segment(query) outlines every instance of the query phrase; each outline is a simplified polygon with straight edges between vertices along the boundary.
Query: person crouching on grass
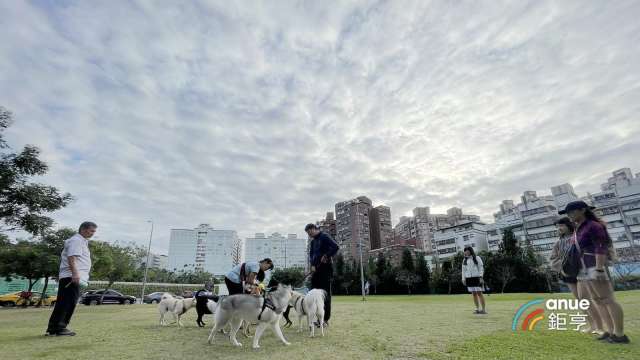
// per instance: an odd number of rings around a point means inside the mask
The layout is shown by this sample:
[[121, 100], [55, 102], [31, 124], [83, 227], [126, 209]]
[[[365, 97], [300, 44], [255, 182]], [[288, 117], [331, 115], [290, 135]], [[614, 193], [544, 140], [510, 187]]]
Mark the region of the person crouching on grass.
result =
[[485, 307], [485, 300], [483, 294], [484, 281], [483, 278], [484, 271], [482, 259], [478, 256], [476, 256], [472, 247], [464, 247], [464, 253], [465, 259], [463, 260], [462, 269], [462, 281], [470, 293], [472, 293], [474, 302], [476, 307], [475, 314], [487, 314]]
[[248, 261], [244, 263], [236, 265], [233, 269], [226, 274], [225, 279], [225, 284], [228, 290], [229, 295], [248, 293], [258, 295], [261, 293], [261, 289], [258, 285], [264, 281], [266, 271], [270, 271], [274, 269], [274, 265], [272, 259], [266, 258], [260, 261]]
[[595, 215], [592, 207], [581, 201], [575, 201], [567, 204], [566, 209], [559, 212], [560, 215], [567, 214], [572, 221], [577, 225], [576, 238], [579, 245], [582, 258], [583, 268], [577, 278], [579, 282], [584, 282], [592, 299], [591, 304], [601, 315], [605, 332], [597, 340], [606, 340], [611, 343], [630, 343], [629, 339], [624, 333], [624, 318], [622, 308], [615, 298], [611, 279], [607, 269], [609, 261], [614, 258], [612, 240], [606, 228], [606, 224]]

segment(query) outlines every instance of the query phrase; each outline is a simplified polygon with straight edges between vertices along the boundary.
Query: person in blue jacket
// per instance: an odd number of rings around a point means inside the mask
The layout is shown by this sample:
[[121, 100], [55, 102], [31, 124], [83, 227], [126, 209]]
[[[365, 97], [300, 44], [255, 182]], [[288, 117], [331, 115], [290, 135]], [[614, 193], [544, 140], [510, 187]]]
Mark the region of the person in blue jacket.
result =
[[[331, 315], [331, 286], [333, 271], [332, 259], [336, 254], [339, 248], [335, 241], [327, 234], [323, 232], [314, 224], [307, 224], [304, 231], [309, 235], [311, 241], [309, 245], [309, 257], [311, 276], [311, 287], [315, 289], [322, 289], [326, 291], [326, 296], [324, 305], [325, 309], [324, 320], [324, 327], [328, 326], [328, 322]], [[321, 325], [317, 322], [316, 326]]]

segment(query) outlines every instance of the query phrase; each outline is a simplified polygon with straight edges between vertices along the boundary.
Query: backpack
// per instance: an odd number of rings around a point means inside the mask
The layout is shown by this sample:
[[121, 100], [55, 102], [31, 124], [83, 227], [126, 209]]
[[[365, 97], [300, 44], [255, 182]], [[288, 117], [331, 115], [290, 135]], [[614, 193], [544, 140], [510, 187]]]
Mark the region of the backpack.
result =
[[566, 277], [576, 277], [579, 273], [582, 266], [582, 259], [580, 247], [577, 240], [576, 234], [574, 233], [572, 245], [565, 255], [562, 262], [562, 271]]

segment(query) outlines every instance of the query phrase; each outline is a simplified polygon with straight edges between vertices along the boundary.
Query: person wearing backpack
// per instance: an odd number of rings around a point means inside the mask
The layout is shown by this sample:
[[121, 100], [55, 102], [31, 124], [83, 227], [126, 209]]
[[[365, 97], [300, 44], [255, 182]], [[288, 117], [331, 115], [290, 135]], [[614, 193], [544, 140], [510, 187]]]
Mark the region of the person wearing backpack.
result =
[[568, 274], [563, 271], [564, 266], [567, 262], [570, 255], [572, 246], [575, 240], [574, 237], [575, 228], [569, 217], [562, 217], [555, 222], [559, 237], [558, 241], [554, 245], [549, 259], [550, 263], [551, 269], [558, 273], [561, 281], [568, 286], [574, 297], [578, 298], [577, 281], [577, 274]]
[[[576, 299], [586, 299], [592, 301], [586, 281], [578, 281], [577, 277], [582, 266], [578, 246], [575, 241], [575, 226], [571, 220], [567, 217], [563, 217], [556, 221], [559, 236], [559, 240], [555, 243], [549, 260], [552, 269], [558, 273], [561, 281], [567, 285]], [[587, 328], [580, 330], [584, 333], [590, 333], [598, 335], [603, 335], [601, 315], [594, 306], [587, 311], [589, 324]]]
[[483, 278], [484, 270], [482, 259], [476, 255], [472, 247], [464, 247], [464, 258], [461, 271], [462, 275], [462, 281], [469, 291], [473, 295], [474, 303], [476, 307], [475, 314], [487, 314], [484, 296], [483, 297], [484, 282]]
[[225, 284], [227, 287], [229, 295], [248, 293], [257, 293], [258, 289], [257, 284], [265, 280], [265, 272], [273, 269], [274, 265], [272, 259], [266, 258], [260, 261], [248, 261], [244, 263], [236, 265], [233, 269], [226, 274], [225, 279]]
[[594, 214], [593, 208], [583, 201], [575, 201], [568, 204], [564, 211], [559, 211], [560, 215], [567, 214], [572, 221], [577, 225], [576, 236], [576, 244], [579, 250], [583, 267], [577, 278], [585, 283], [590, 294], [591, 304], [601, 315], [605, 333], [598, 337], [599, 340], [606, 340], [611, 343], [617, 343], [626, 344], [630, 342], [629, 338], [624, 334], [624, 317], [622, 308], [615, 298], [611, 279], [608, 269], [608, 262], [615, 256], [611, 254], [613, 249], [611, 238], [608, 233], [605, 223]]

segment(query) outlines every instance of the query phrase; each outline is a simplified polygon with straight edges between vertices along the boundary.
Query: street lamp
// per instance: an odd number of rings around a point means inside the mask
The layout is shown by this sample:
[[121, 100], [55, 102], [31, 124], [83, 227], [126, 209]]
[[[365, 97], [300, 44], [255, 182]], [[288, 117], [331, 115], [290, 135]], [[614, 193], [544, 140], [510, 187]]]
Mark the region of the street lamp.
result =
[[141, 298], [141, 304], [144, 304], [144, 297], [146, 284], [147, 280], [148, 268], [150, 254], [150, 250], [153, 233], [154, 224], [152, 220], [149, 220], [146, 222], [151, 223], [151, 228], [150, 232], [149, 243], [147, 252], [147, 256], [145, 266], [144, 278], [143, 283]]
[[365, 289], [364, 280], [363, 259], [362, 240], [362, 236], [360, 236], [359, 243], [360, 267], [361, 283], [362, 301], [365, 301]]

